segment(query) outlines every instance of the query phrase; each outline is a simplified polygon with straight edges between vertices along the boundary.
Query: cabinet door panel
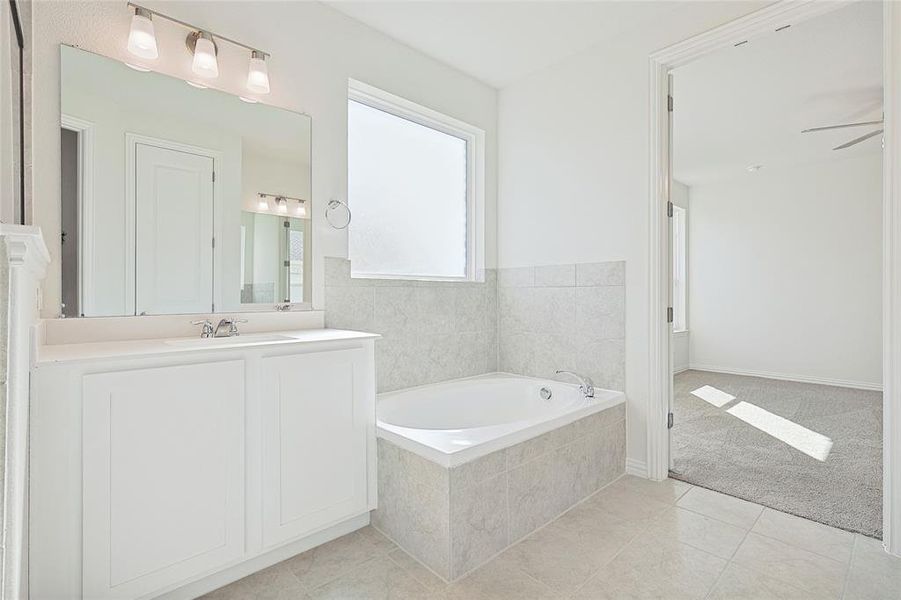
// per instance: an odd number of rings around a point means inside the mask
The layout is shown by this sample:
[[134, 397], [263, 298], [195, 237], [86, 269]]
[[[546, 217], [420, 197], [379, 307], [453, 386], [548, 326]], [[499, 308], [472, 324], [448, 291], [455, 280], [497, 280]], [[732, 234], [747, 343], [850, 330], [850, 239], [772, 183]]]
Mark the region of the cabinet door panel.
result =
[[86, 375], [84, 379], [84, 595], [91, 598], [136, 597], [208, 571], [242, 556], [244, 543], [244, 361], [219, 362]]
[[263, 430], [263, 544], [269, 546], [298, 537], [342, 519], [362, 513], [367, 509], [367, 437], [373, 421], [373, 393], [366, 353], [361, 348], [326, 352], [264, 358]]

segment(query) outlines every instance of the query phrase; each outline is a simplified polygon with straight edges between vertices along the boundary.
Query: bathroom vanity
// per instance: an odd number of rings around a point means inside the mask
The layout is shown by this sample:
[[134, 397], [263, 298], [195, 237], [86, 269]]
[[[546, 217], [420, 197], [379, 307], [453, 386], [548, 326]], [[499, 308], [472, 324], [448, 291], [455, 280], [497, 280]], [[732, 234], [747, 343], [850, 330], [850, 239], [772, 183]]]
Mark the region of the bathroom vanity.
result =
[[32, 598], [193, 598], [367, 524], [376, 499], [374, 334], [324, 329], [323, 312], [313, 310], [312, 269], [313, 205], [311, 179], [312, 120], [308, 115], [256, 102], [65, 45], [60, 47], [60, 230], [43, 297], [43, 311], [57, 316], [36, 327], [31, 360], [28, 596]]
[[325, 329], [255, 333], [223, 338], [187, 338], [47, 345], [39, 347], [32, 375], [30, 561], [30, 597], [35, 598], [103, 598], [192, 597], [367, 524], [370, 510], [376, 507], [374, 338], [373, 334]]

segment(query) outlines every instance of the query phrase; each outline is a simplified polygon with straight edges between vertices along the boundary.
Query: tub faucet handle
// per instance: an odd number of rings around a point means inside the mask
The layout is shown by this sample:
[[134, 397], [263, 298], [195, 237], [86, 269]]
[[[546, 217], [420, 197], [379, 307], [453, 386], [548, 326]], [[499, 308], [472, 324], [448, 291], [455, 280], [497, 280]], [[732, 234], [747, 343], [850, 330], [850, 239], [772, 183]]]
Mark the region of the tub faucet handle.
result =
[[580, 386], [580, 390], [585, 398], [588, 399], [594, 398], [595, 392], [593, 382], [591, 378], [568, 370], [556, 370], [556, 374], [561, 375], [561, 374], [568, 375], [579, 381]]

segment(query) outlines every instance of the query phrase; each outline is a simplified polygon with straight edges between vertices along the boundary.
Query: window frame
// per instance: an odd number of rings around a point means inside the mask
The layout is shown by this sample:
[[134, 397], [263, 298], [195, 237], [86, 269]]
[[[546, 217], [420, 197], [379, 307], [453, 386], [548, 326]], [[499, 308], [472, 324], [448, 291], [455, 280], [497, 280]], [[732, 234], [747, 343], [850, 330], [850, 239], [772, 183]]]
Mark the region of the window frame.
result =
[[[479, 128], [429, 108], [354, 79], [348, 79], [347, 102], [357, 102], [369, 107], [464, 140], [466, 144], [466, 258], [464, 275], [459, 277], [373, 273], [354, 273], [351, 260], [351, 279], [378, 279], [424, 281], [484, 282], [485, 272], [485, 131]], [[346, 189], [349, 189], [350, 165], [346, 164]], [[353, 199], [348, 196], [348, 203], [353, 210]], [[349, 251], [351, 231], [348, 235], [348, 247]], [[349, 136], [349, 118], [347, 130]]]

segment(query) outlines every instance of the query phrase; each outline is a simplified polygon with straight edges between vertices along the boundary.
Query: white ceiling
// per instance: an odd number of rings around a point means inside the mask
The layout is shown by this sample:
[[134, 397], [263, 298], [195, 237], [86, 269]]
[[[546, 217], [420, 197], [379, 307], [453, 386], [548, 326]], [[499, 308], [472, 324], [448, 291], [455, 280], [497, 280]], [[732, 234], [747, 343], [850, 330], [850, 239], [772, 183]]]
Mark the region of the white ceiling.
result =
[[865, 127], [801, 135], [801, 129], [832, 124], [879, 119], [882, 111], [882, 7], [880, 2], [861, 2], [710, 56], [677, 69], [674, 74], [674, 178], [690, 186], [747, 173], [748, 165], [762, 164], [764, 169], [881, 152], [881, 135], [848, 149], [834, 152], [830, 149], [874, 129]]
[[533, 1], [500, 0], [467, 2], [439, 0], [418, 2], [373, 0], [367, 1], [325, 0], [328, 5], [365, 24], [411, 47], [450, 65], [496, 88], [500, 88], [524, 76], [651, 20], [662, 18], [686, 3], [669, 1], [581, 1], [555, 0]]

